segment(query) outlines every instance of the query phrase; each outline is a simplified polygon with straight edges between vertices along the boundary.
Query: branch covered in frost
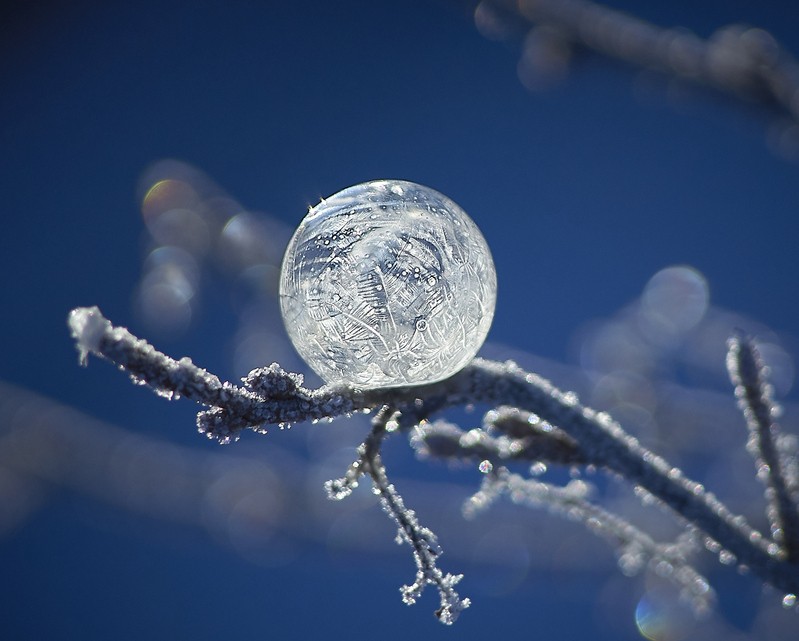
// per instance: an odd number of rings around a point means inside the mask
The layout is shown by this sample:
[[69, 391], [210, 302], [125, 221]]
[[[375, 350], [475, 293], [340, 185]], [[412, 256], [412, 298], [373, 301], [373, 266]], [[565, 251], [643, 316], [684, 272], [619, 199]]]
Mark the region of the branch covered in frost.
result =
[[574, 440], [561, 430], [539, 420], [535, 415], [514, 408], [502, 407], [487, 413], [484, 422], [484, 427], [465, 432], [458, 426], [443, 420], [439, 420], [421, 425], [415, 430], [411, 438], [411, 443], [419, 456], [452, 460], [477, 461], [487, 460], [493, 463], [519, 461], [573, 465], [584, 464], [588, 462]]
[[739, 405], [745, 417], [750, 435], [747, 448], [755, 460], [758, 478], [766, 484], [767, 513], [774, 539], [783, 545], [787, 558], [795, 562], [799, 559], [799, 479], [789, 473], [793, 469], [790, 452], [780, 452], [779, 427], [774, 419], [779, 413], [779, 408], [772, 397], [772, 388], [767, 379], [767, 370], [752, 339], [739, 334], [729, 340], [728, 347], [727, 366]]
[[194, 365], [190, 359], [185, 357], [177, 361], [159, 352], [148, 343], [135, 337], [126, 328], [113, 326], [102, 314], [97, 307], [73, 309], [69, 315], [68, 324], [80, 355], [80, 362], [85, 365], [89, 353], [101, 356], [115, 363], [130, 375], [135, 383], [149, 385], [157, 394], [170, 398], [182, 396], [209, 406], [227, 406], [244, 415], [260, 399], [254, 394], [220, 381], [218, 377]]
[[398, 526], [397, 541], [408, 543], [412, 549], [417, 568], [414, 584], [401, 587], [404, 602], [409, 605], [414, 604], [427, 584], [435, 586], [438, 590], [441, 603], [436, 615], [442, 623], [449, 625], [455, 622], [461, 611], [469, 607], [470, 600], [459, 596], [453, 587], [461, 580], [463, 575], [444, 574], [436, 565], [436, 561], [442, 552], [434, 533], [427, 528], [420, 525], [413, 510], [406, 508], [400, 495], [388, 480], [380, 457], [376, 456], [369, 464], [369, 473], [372, 478], [375, 492], [379, 495], [382, 508]]
[[335, 417], [388, 404], [403, 415], [414, 417], [447, 407], [484, 403], [494, 406], [512, 406], [535, 415], [548, 424], [555, 425], [577, 444], [585, 456], [590, 450], [591, 462], [618, 475], [661, 502], [723, 547], [727, 556], [746, 566], [764, 581], [787, 593], [799, 593], [799, 564], [782, 559], [780, 546], [749, 526], [743, 517], [732, 514], [717, 498], [663, 459], [644, 448], [608, 415], [582, 406], [574, 393], [561, 391], [540, 376], [524, 371], [512, 362], [500, 363], [478, 359], [447, 380], [422, 386], [390, 389], [363, 390], [340, 386], [324, 386], [314, 391], [301, 387], [297, 376], [282, 371], [277, 365], [254, 371], [244, 380], [244, 388], [221, 382], [186, 359], [174, 361], [121, 328], [113, 327], [96, 308], [79, 308], [70, 314], [70, 325], [83, 359], [88, 351], [112, 360], [129, 372], [136, 381], [149, 384], [161, 394], [180, 394], [212, 408], [197, 415], [200, 431], [224, 443], [237, 439], [244, 427], [263, 431], [266, 425]]
[[471, 518], [488, 507], [500, 496], [506, 493], [514, 503], [537, 508], [544, 507], [552, 512], [584, 523], [589, 530], [614, 544], [619, 552], [619, 565], [626, 576], [634, 576], [647, 564], [659, 575], [675, 583], [680, 589], [681, 595], [691, 606], [697, 614], [706, 613], [714, 601], [715, 596], [706, 579], [693, 569], [687, 559], [687, 554], [695, 549], [694, 541], [680, 540], [671, 544], [658, 543], [647, 534], [621, 517], [611, 513], [590, 502], [591, 486], [583, 480], [572, 480], [564, 488], [511, 473], [505, 467], [494, 470], [486, 476], [479, 491], [464, 504], [464, 514]]
[[444, 574], [435, 564], [442, 551], [433, 532], [419, 523], [414, 511], [405, 506], [402, 498], [388, 479], [380, 454], [380, 449], [387, 432], [396, 429], [398, 416], [395, 410], [385, 405], [372, 421], [372, 431], [358, 450], [359, 458], [352, 464], [343, 478], [326, 482], [326, 488], [331, 499], [339, 500], [348, 496], [357, 485], [358, 477], [368, 473], [373, 482], [373, 490], [379, 497], [382, 508], [398, 527], [397, 543], [409, 543], [412, 549], [417, 571], [414, 583], [401, 588], [404, 603], [411, 606], [420, 597], [426, 585], [430, 584], [438, 589], [441, 603], [436, 615], [443, 624], [452, 625], [463, 610], [469, 607], [470, 600], [459, 596], [454, 587], [461, 579], [463, 575]]
[[212, 409], [198, 414], [198, 427], [201, 432], [225, 444], [236, 440], [244, 428], [263, 429], [264, 425], [279, 424], [337, 416], [357, 409], [352, 399], [340, 389], [325, 387], [313, 392], [302, 387], [302, 376], [286, 373], [275, 364], [254, 371], [245, 379], [243, 388], [227, 382], [222, 383], [216, 376], [193, 364], [190, 358], [175, 360], [158, 351], [148, 343], [135, 337], [126, 328], [113, 326], [96, 307], [75, 309], [69, 314], [68, 323], [79, 352], [81, 363], [85, 364], [89, 353], [108, 359], [127, 372], [137, 384], [147, 384], [157, 393], [168, 398], [183, 396]]

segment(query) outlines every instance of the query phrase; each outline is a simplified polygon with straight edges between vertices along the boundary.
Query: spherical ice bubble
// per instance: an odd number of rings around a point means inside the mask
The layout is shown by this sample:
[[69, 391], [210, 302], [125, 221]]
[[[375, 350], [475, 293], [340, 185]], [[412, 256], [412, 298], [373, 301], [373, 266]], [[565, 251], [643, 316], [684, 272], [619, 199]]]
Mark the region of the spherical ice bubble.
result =
[[381, 180], [356, 185], [335, 194], [310, 210], [291, 239], [283, 262], [280, 281], [280, 302], [284, 322], [295, 348], [315, 372], [329, 383], [343, 382], [365, 389], [417, 385], [442, 380], [456, 373], [475, 356], [490, 328], [496, 302], [496, 274], [489, 248], [476, 225], [459, 206], [437, 191], [414, 183], [396, 180]]

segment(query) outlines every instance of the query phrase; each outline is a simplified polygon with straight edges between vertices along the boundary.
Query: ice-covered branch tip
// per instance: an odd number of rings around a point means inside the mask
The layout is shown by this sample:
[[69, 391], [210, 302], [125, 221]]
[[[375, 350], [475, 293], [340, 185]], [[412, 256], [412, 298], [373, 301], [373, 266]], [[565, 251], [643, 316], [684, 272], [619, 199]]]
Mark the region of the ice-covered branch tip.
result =
[[184, 397], [211, 408], [198, 414], [198, 426], [201, 432], [224, 443], [236, 440], [244, 428], [263, 429], [267, 425], [288, 423], [336, 416], [359, 409], [351, 398], [338, 389], [327, 387], [312, 392], [302, 387], [302, 376], [285, 372], [275, 364], [254, 371], [245, 379], [243, 387], [220, 381], [218, 377], [193, 364], [190, 358], [173, 359], [160, 352], [147, 342], [137, 338], [124, 328], [113, 326], [96, 307], [75, 309], [69, 315], [68, 324], [80, 355], [81, 364], [85, 364], [89, 353], [112, 361], [129, 374], [135, 383], [150, 385], [158, 395], [168, 398]]
[[189, 357], [175, 360], [159, 352], [148, 343], [135, 337], [126, 328], [113, 326], [102, 314], [97, 307], [74, 309], [69, 315], [68, 324], [80, 355], [81, 364], [86, 364], [89, 353], [103, 357], [115, 363], [130, 375], [135, 383], [148, 385], [158, 394], [167, 398], [176, 398], [182, 396], [211, 407], [228, 407], [243, 415], [248, 415], [248, 409], [260, 399], [255, 394], [226, 383], [222, 383], [219, 378], [194, 365]]
[[68, 317], [68, 324], [80, 355], [80, 364], [87, 365], [89, 353], [99, 353], [101, 341], [105, 333], [113, 329], [110, 322], [102, 316], [97, 306], [89, 308], [77, 308], [72, 310]]
[[767, 379], [767, 370], [752, 339], [741, 334], [729, 339], [727, 366], [739, 405], [745, 417], [750, 435], [747, 448], [755, 459], [758, 477], [766, 486], [767, 512], [774, 539], [781, 544], [788, 558], [794, 562], [799, 560], [799, 479], [795, 474], [796, 460], [795, 451], [790, 450], [790, 443], [780, 436], [775, 418], [779, 413], [779, 408], [773, 399], [772, 388]]

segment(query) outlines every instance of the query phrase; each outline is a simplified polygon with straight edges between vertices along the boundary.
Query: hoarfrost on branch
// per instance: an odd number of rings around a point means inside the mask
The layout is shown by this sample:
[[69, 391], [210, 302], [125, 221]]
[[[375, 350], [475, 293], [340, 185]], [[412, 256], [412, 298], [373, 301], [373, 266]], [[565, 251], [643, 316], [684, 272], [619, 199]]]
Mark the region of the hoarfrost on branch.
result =
[[[208, 407], [197, 414], [198, 431], [224, 444], [237, 440], [245, 428], [264, 433], [269, 426], [345, 416], [361, 410], [377, 410], [369, 436], [358, 449], [358, 458], [341, 478], [327, 483], [329, 498], [341, 499], [349, 495], [361, 476], [367, 473], [384, 510], [399, 528], [398, 541], [410, 544], [418, 571], [414, 583], [402, 589], [403, 600], [411, 605], [428, 583], [436, 587], [442, 600], [437, 616], [448, 625], [471, 603], [454, 592], [461, 575], [444, 573], [435, 565], [441, 552], [434, 534], [420, 524], [388, 478], [380, 453], [383, 441], [394, 433], [406, 433], [420, 457], [480, 461], [485, 475], [481, 489], [465, 504], [465, 512], [472, 516], [506, 493], [515, 504], [539, 507], [578, 520], [617, 547], [622, 571], [633, 573], [648, 563], [665, 571], [699, 614], [712, 604], [713, 593], [707, 581], [689, 563], [699, 535], [721, 547], [720, 560], [747, 567], [764, 582], [789, 595], [799, 592], [797, 553], [797, 466], [794, 440], [781, 436], [773, 418], [777, 411], [754, 340], [738, 335], [729, 342], [728, 367], [750, 430], [750, 450], [756, 461], [759, 476], [765, 483], [771, 532], [762, 534], [663, 458], [645, 449], [610, 416], [582, 405], [574, 393], [561, 391], [546, 380], [509, 362], [499, 363], [478, 358], [447, 380], [420, 386], [366, 391], [342, 384], [306, 389], [300, 375], [285, 372], [276, 364], [250, 371], [239, 386], [223, 381], [186, 359], [174, 360], [109, 321], [95, 307], [73, 309], [68, 322], [83, 363], [87, 351], [114, 362], [137, 383], [148, 385], [167, 399], [182, 396]], [[549, 463], [600, 469], [625, 480], [641, 495], [675, 513], [686, 531], [675, 542], [657, 542], [634, 525], [590, 502], [590, 485], [580, 480], [561, 487], [535, 480], [535, 468]], [[495, 408], [487, 413], [482, 427], [467, 431], [434, 416], [449, 407], [483, 403]], [[529, 479], [509, 470], [511, 465], [532, 463]]]

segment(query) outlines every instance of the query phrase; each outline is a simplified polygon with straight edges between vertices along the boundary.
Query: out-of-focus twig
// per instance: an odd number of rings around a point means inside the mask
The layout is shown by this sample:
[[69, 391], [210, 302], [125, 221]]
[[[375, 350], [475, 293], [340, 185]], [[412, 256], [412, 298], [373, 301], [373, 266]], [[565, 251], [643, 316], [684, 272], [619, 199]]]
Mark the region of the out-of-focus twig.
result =
[[562, 60], [562, 48], [590, 51], [641, 68], [653, 70], [714, 88], [737, 98], [761, 103], [774, 107], [795, 123], [799, 123], [799, 64], [777, 41], [770, 33], [762, 29], [743, 25], [733, 25], [722, 27], [705, 39], [681, 27], [663, 28], [634, 16], [587, 0], [482, 0], [476, 13], [495, 12], [532, 26], [529, 36], [538, 47], [545, 46], [552, 50], [552, 56], [539, 51], [532, 61]]
[[799, 479], [793, 478], [788, 472], [787, 452], [780, 452], [779, 429], [774, 417], [778, 414], [778, 408], [772, 397], [771, 387], [766, 378], [766, 370], [754, 342], [748, 337], [739, 335], [730, 339], [727, 364], [731, 379], [750, 432], [750, 437], [747, 447], [755, 459], [758, 477], [766, 484], [767, 511], [774, 539], [782, 545], [789, 560], [796, 561], [799, 557], [799, 506], [797, 502], [797, 486]]

